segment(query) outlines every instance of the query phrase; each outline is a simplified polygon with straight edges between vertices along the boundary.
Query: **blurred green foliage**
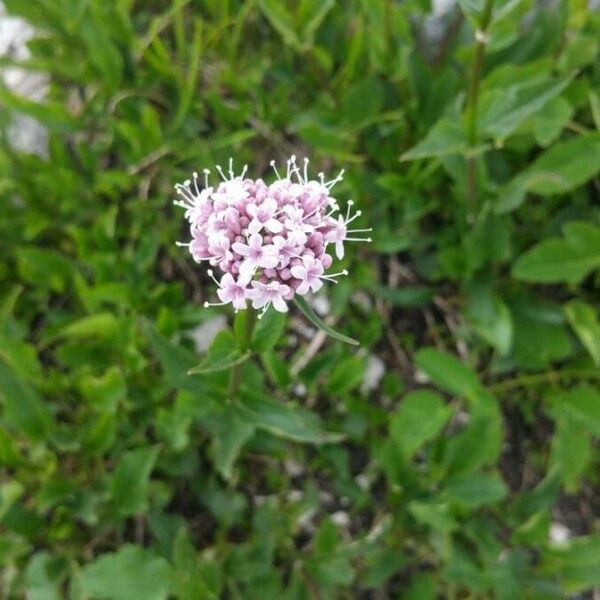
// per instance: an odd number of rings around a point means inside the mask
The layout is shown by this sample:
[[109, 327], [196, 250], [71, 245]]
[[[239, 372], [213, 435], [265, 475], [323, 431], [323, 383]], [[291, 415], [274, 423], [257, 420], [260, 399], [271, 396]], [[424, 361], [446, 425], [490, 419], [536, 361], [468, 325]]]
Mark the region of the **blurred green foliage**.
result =
[[[20, 67], [50, 75], [46, 100], [30, 101], [0, 86], [0, 492], [0, 597], [39, 600], [70, 598], [137, 600], [396, 598], [425, 600], [438, 598], [557, 599], [600, 587], [600, 489], [598, 447], [600, 432], [600, 12], [591, 12], [585, 0], [496, 1], [486, 28], [486, 0], [463, 0], [443, 18], [433, 20], [425, 0], [147, 0], [4, 0], [8, 12], [25, 17], [38, 30]], [[344, 166], [348, 173], [337, 194], [355, 199], [375, 233], [372, 246], [352, 248], [349, 279], [329, 289], [331, 324], [361, 342], [360, 350], [328, 338], [315, 355], [308, 353], [305, 317], [268, 313], [251, 340], [244, 339], [244, 314], [200, 357], [190, 334], [215, 312], [201, 307], [212, 292], [201, 271], [174, 243], [183, 232], [181, 215], [169, 203], [174, 182], [230, 156], [266, 176], [269, 161], [293, 153], [310, 156], [325, 171]], [[16, 113], [32, 116], [49, 130], [48, 155], [40, 156], [12, 148], [8, 132]], [[385, 362], [386, 374], [373, 390], [360, 385], [374, 354]], [[241, 369], [239, 399], [229, 396], [229, 368]], [[566, 527], [573, 538], [560, 544], [549, 534]], [[475, 83], [475, 100], [465, 93]]]

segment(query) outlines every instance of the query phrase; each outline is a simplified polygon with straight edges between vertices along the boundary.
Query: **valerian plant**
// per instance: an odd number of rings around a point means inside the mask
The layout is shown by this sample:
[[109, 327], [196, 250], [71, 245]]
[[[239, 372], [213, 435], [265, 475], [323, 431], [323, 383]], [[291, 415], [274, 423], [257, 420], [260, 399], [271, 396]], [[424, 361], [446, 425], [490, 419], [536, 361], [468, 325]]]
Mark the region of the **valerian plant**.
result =
[[[459, 0], [452, 2], [373, 0], [3, 0], [3, 8], [28, 20], [30, 40], [0, 13], [0, 445], [0, 597], [63, 600], [344, 600], [368, 598], [415, 600], [552, 600], [593, 598], [600, 583], [599, 477], [600, 397], [600, 71], [600, 11], [596, 0]], [[168, 204], [176, 180], [185, 219]], [[224, 163], [215, 173], [189, 177], [194, 167]], [[374, 228], [373, 244], [345, 243], [370, 234], [350, 229]], [[332, 177], [304, 170], [304, 155]], [[230, 154], [249, 172], [225, 163]], [[339, 182], [333, 165], [348, 169]]]

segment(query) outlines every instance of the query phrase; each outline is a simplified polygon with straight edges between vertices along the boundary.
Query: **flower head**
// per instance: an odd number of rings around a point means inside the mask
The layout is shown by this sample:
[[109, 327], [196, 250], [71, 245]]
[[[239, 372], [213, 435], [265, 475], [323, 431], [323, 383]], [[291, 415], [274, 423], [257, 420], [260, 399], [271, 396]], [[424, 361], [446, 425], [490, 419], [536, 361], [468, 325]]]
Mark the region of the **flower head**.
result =
[[192, 240], [178, 245], [187, 247], [197, 262], [205, 261], [222, 272], [219, 281], [210, 269], [209, 274], [217, 285], [218, 303], [204, 303], [208, 306], [231, 303], [236, 311], [247, 307], [248, 302], [263, 313], [271, 306], [282, 313], [288, 310], [287, 303], [297, 294], [302, 295], [320, 290], [324, 281], [336, 282], [336, 278], [347, 274], [346, 270], [328, 274], [332, 259], [328, 246], [332, 246], [338, 259], [344, 258], [344, 243], [348, 241], [372, 241], [355, 235], [371, 229], [348, 229], [349, 225], [361, 215], [360, 210], [351, 215], [353, 202], [349, 200], [346, 214], [341, 214], [337, 200], [331, 196], [332, 187], [342, 179], [343, 171], [330, 182], [319, 172], [319, 180], [309, 179], [307, 158], [300, 170], [293, 155], [287, 162], [285, 176], [281, 176], [274, 163], [270, 163], [278, 179], [269, 185], [261, 179], [253, 180], [245, 177], [246, 166], [238, 177], [234, 174], [231, 158], [227, 177], [221, 167], [216, 166], [222, 181], [216, 186], [209, 185], [210, 171], [204, 169], [204, 188], [200, 189], [197, 172], [193, 178], [175, 186], [179, 197], [175, 204], [185, 209], [185, 217], [190, 225]]

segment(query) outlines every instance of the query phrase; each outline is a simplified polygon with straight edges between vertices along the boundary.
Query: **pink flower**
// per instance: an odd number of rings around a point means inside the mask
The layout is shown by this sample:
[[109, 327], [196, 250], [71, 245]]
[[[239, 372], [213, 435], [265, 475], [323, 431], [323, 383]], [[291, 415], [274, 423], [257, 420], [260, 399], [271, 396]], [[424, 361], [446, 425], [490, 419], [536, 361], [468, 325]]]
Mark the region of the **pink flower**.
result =
[[185, 217], [190, 225], [191, 240], [176, 244], [186, 247], [197, 262], [207, 261], [221, 271], [220, 282], [209, 269], [209, 274], [216, 284], [220, 304], [232, 304], [236, 311], [245, 308], [249, 301], [263, 313], [271, 306], [282, 312], [287, 311], [287, 303], [297, 294], [319, 291], [325, 281], [336, 282], [336, 277], [348, 274], [345, 270], [335, 273], [328, 273], [333, 260], [327, 246], [334, 245], [337, 258], [343, 258], [346, 241], [370, 241], [370, 238], [350, 237], [356, 233], [370, 230], [347, 228], [360, 214], [360, 210], [351, 215], [352, 201], [348, 201], [346, 214], [341, 216], [337, 200], [331, 196], [332, 187], [342, 178], [342, 173], [327, 182], [321, 172], [316, 180], [308, 176], [308, 159], [304, 159], [302, 170], [293, 155], [286, 163], [287, 169], [281, 175], [272, 161], [277, 181], [268, 185], [261, 179], [245, 179], [246, 167], [237, 177], [233, 170], [233, 160], [229, 161], [228, 176], [219, 165], [217, 170], [222, 180], [216, 187], [208, 186], [210, 171], [204, 170], [204, 189], [200, 189], [197, 172], [191, 179], [175, 186], [179, 197], [174, 203], [185, 209]]
[[290, 271], [293, 277], [301, 281], [300, 285], [296, 288], [296, 292], [301, 295], [305, 295], [310, 289], [314, 292], [318, 291], [322, 286], [321, 276], [323, 275], [324, 271], [323, 265], [313, 257], [308, 255], [303, 257], [301, 264], [291, 267]]
[[245, 258], [240, 266], [240, 273], [249, 274], [253, 274], [257, 268], [273, 268], [279, 263], [279, 257], [277, 249], [273, 244], [263, 245], [263, 237], [259, 234], [252, 234], [249, 239], [248, 244], [237, 242], [233, 244], [232, 249], [238, 254]]
[[272, 198], [267, 198], [259, 205], [252, 203], [246, 207], [247, 212], [252, 218], [248, 227], [250, 234], [256, 234], [264, 227], [272, 233], [278, 233], [282, 231], [283, 227], [282, 223], [275, 218], [278, 208], [277, 202]]
[[289, 286], [280, 283], [276, 281], [272, 281], [266, 284], [258, 281], [252, 281], [252, 289], [247, 292], [247, 297], [252, 300], [252, 307], [256, 309], [264, 308], [261, 317], [271, 304], [278, 312], [288, 312], [288, 307], [284, 299], [290, 292]]
[[246, 308], [246, 293], [249, 291], [247, 287], [249, 282], [249, 278], [240, 276], [237, 281], [234, 278], [230, 273], [226, 273], [221, 279], [217, 293], [218, 296], [223, 303], [232, 303], [237, 312], [237, 310]]
[[273, 239], [273, 243], [278, 251], [279, 261], [278, 268], [282, 269], [287, 266], [292, 258], [298, 257], [299, 246], [303, 246], [292, 239], [281, 236], [275, 236]]

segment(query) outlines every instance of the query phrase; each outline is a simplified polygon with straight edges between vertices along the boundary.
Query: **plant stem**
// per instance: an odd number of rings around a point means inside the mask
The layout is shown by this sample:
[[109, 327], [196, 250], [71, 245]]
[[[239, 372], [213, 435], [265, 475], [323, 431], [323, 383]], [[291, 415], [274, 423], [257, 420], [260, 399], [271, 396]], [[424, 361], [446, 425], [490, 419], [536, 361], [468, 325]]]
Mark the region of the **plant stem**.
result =
[[492, 392], [502, 392], [516, 388], [523, 387], [532, 387], [541, 384], [549, 383], [566, 379], [571, 379], [575, 378], [582, 379], [600, 379], [600, 374], [597, 370], [589, 369], [566, 368], [558, 371], [551, 371], [527, 375], [523, 375], [491, 384], [487, 388]]
[[[493, 0], [486, 0], [476, 37], [475, 55], [467, 94], [466, 109], [466, 133], [470, 151], [472, 151], [477, 141], [477, 108], [484, 52], [487, 41], [487, 30], [491, 20], [493, 5]], [[467, 199], [471, 218], [475, 215], [477, 208], [476, 158], [470, 155], [467, 159], [466, 185], [467, 189]]]
[[[238, 344], [242, 353], [246, 352], [250, 347], [254, 326], [256, 319], [256, 311], [250, 308], [249, 308], [244, 311], [244, 320], [241, 328], [237, 331], [238, 337]], [[237, 364], [231, 368], [228, 395], [230, 400], [236, 397], [238, 393], [241, 381], [241, 372], [242, 364]]]

